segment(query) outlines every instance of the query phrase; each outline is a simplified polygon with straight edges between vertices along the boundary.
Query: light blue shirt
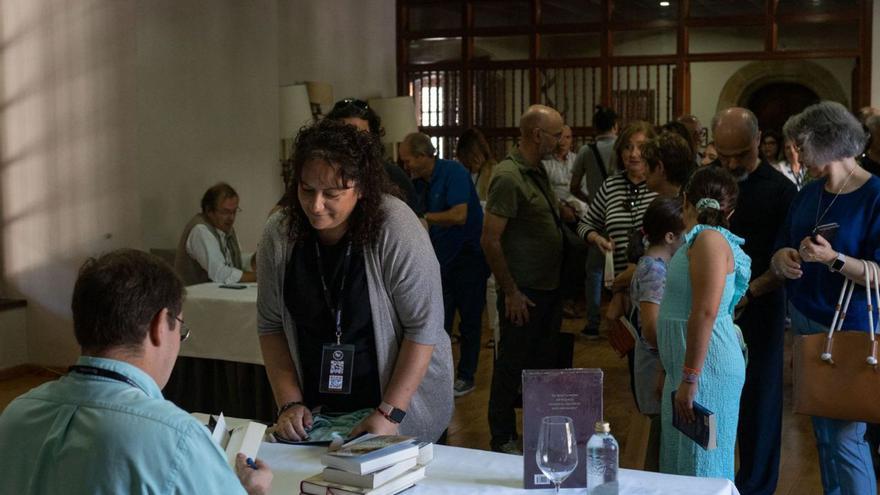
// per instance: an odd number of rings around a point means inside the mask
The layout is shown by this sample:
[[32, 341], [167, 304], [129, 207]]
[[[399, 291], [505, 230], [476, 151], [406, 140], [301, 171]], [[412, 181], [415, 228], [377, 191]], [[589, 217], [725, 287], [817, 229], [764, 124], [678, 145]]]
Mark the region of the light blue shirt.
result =
[[121, 361], [82, 356], [76, 364], [115, 371], [130, 379], [136, 386], [118, 380], [72, 372], [56, 381], [50, 382], [30, 391], [13, 401], [0, 416], [0, 446], [6, 453], [0, 465], [0, 493], [89, 495], [104, 494], [241, 494], [245, 492], [236, 476], [228, 466], [225, 455], [209, 436], [207, 429], [184, 411], [164, 399], [155, 381], [139, 368]]

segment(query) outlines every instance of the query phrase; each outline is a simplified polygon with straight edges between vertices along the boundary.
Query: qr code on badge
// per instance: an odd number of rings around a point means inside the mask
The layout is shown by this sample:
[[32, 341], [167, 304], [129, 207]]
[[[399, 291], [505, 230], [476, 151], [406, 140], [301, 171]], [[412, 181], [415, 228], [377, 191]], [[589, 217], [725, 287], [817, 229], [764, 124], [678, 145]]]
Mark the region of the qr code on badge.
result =
[[338, 390], [342, 389], [343, 383], [343, 376], [331, 375], [329, 378], [328, 388], [332, 390]]
[[331, 360], [330, 365], [330, 374], [343, 374], [344, 368], [344, 361]]

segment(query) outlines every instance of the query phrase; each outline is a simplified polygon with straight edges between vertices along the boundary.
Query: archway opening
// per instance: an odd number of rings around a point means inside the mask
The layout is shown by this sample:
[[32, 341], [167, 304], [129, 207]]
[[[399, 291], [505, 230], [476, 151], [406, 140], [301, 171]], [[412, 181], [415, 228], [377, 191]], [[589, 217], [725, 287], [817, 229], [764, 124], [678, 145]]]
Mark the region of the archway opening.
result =
[[787, 82], [774, 82], [762, 86], [752, 93], [748, 99], [746, 106], [757, 116], [761, 130], [773, 130], [780, 131], [788, 118], [800, 112], [808, 106], [819, 102], [820, 98], [813, 90], [799, 83]]

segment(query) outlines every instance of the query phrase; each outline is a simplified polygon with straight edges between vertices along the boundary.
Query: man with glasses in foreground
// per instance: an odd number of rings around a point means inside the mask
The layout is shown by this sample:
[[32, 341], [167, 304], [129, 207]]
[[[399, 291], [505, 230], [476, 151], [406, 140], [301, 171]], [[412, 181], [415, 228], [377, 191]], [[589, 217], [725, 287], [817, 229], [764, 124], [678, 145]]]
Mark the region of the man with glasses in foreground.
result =
[[273, 475], [269, 467], [259, 460], [249, 462], [242, 453], [237, 456], [235, 472], [228, 466], [226, 456], [210, 437], [206, 428], [184, 411], [164, 399], [160, 390], [168, 382], [182, 342], [190, 335], [180, 316], [184, 294], [183, 283], [166, 263], [141, 251], [122, 249], [85, 262], [78, 275], [72, 298], [74, 333], [83, 353], [67, 375], [30, 391], [13, 401], [0, 416], [0, 443], [10, 453], [0, 465], [0, 493], [34, 494], [38, 493], [93, 494], [146, 493], [268, 493]]
[[552, 367], [557, 350], [554, 345], [561, 326], [562, 306], [559, 286], [563, 249], [563, 241], [557, 199], [541, 161], [543, 157], [553, 152], [563, 135], [563, 121], [557, 110], [541, 105], [534, 105], [525, 112], [520, 121], [521, 142], [493, 171], [484, 218], [481, 244], [498, 286], [504, 297], [499, 297], [500, 339], [493, 375], [488, 410], [492, 450], [508, 453], [520, 452], [514, 408], [521, 382], [521, 373], [524, 368]]
[[214, 281], [223, 284], [231, 284], [239, 282], [256, 282], [255, 257], [251, 254], [243, 255], [233, 226], [236, 216], [240, 211], [238, 194], [229, 184], [221, 182], [208, 189], [204, 194], [201, 201], [201, 213], [196, 214], [185, 227], [176, 250], [175, 261], [175, 269], [187, 286]]

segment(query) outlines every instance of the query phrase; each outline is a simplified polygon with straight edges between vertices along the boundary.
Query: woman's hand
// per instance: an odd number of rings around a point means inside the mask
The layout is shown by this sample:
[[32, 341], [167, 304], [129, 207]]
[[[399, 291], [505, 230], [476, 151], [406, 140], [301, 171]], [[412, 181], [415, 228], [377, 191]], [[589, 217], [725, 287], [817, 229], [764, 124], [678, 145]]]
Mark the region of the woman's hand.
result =
[[614, 244], [613, 240], [608, 239], [601, 235], [597, 233], [593, 237], [593, 241], [596, 246], [604, 253], [613, 252], [614, 248]]
[[505, 294], [505, 317], [517, 326], [521, 326], [529, 322], [529, 307], [533, 307], [536, 305], [531, 300], [517, 289], [510, 294]]
[[686, 422], [691, 423], [695, 421], [695, 416], [693, 412], [693, 402], [697, 392], [698, 385], [694, 383], [681, 382], [681, 383], [675, 395], [675, 400], [673, 405], [675, 408], [679, 417], [683, 418]]
[[370, 415], [352, 429], [350, 436], [354, 436], [361, 433], [366, 432], [378, 435], [397, 435], [399, 432], [399, 425], [385, 418], [378, 410], [374, 410]]
[[275, 427], [275, 434], [280, 436], [285, 439], [293, 441], [303, 441], [307, 440], [309, 436], [307, 431], [312, 425], [312, 415], [308, 408], [302, 404], [297, 404], [287, 409], [278, 417]]
[[804, 238], [801, 242], [799, 252], [801, 259], [805, 262], [818, 262], [828, 265], [836, 258], [837, 254], [831, 246], [829, 242], [820, 235], [816, 235], [815, 241], [809, 236]]
[[797, 279], [802, 276], [801, 261], [801, 256], [795, 249], [789, 248], [782, 248], [776, 252], [771, 260], [771, 265], [776, 273], [788, 279]]

